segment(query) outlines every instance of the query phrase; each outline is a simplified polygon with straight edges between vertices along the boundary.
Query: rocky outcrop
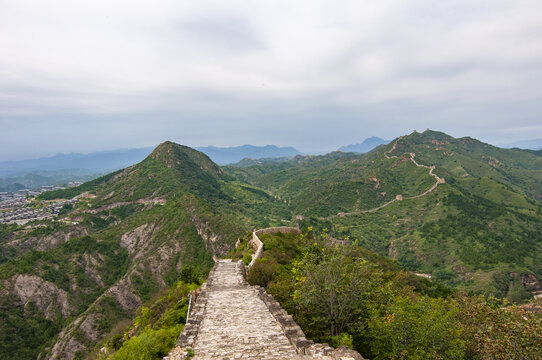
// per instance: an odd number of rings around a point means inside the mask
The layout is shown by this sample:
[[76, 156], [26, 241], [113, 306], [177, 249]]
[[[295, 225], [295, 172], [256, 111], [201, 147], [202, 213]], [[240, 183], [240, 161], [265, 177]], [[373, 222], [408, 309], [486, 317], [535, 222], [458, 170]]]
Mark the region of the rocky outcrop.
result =
[[120, 245], [127, 250], [130, 255], [132, 255], [139, 251], [143, 248], [147, 246], [151, 239], [151, 235], [153, 231], [154, 226], [148, 224], [144, 224], [131, 231], [126, 233], [122, 235], [120, 241]]
[[84, 227], [74, 226], [64, 230], [58, 231], [52, 235], [48, 235], [43, 237], [31, 237], [27, 239], [23, 238], [16, 239], [8, 244], [21, 252], [25, 252], [31, 250], [45, 251], [56, 247], [68, 241], [72, 238], [88, 235], [88, 232]]
[[[160, 289], [165, 286], [163, 275], [168, 271], [174, 257], [186, 250], [181, 236], [172, 241], [160, 242], [155, 241], [156, 235], [161, 228], [152, 224], [144, 224], [126, 233], [121, 236], [120, 243], [132, 256], [132, 265], [123, 277], [107, 290], [82, 314], [71, 323], [63, 329], [53, 347], [47, 356], [48, 359], [73, 359], [78, 350], [84, 353], [88, 350], [88, 343], [93, 344], [104, 336], [99, 324], [102, 319], [102, 313], [100, 309], [100, 304], [104, 297], [112, 297], [127, 314], [134, 313], [136, 309], [142, 305], [142, 301], [135, 286], [132, 282], [133, 277], [148, 274]], [[183, 265], [179, 261], [178, 268]], [[82, 261], [86, 261], [84, 256]], [[89, 257], [88, 261], [92, 261]]]
[[61, 289], [54, 284], [43, 279], [35, 275], [29, 275], [24, 274], [20, 275], [16, 275], [3, 283], [3, 289], [0, 293], [0, 297], [6, 296], [12, 293], [19, 302], [13, 305], [26, 307], [32, 304], [40, 311], [44, 314], [45, 318], [52, 320], [56, 319], [59, 311], [63, 318], [67, 318], [74, 310], [70, 305], [68, 301], [67, 292]]

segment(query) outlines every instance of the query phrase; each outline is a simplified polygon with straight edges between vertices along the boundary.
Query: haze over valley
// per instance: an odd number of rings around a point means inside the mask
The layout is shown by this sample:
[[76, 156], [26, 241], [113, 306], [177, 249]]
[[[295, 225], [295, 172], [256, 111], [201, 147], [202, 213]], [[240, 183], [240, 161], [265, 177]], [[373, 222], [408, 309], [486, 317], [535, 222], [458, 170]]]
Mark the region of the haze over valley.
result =
[[185, 360], [238, 359], [283, 360], [482, 360], [539, 359], [542, 352], [542, 10], [542, 1], [386, 0], [374, 2], [314, 0], [236, 1], [50, 1], [0, 0], [0, 360]]

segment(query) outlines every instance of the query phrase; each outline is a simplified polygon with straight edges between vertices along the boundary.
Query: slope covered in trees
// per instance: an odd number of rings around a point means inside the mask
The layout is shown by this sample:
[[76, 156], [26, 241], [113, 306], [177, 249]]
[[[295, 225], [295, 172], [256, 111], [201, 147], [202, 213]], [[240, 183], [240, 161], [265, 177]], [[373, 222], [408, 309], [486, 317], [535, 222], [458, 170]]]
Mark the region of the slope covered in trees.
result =
[[[264, 163], [241, 168], [227, 167], [226, 171], [240, 180], [267, 189], [278, 198], [288, 203], [292, 212], [306, 217], [300, 224], [318, 229], [327, 228], [331, 236], [352, 241], [380, 254], [392, 257], [411, 270], [430, 274], [449, 285], [473, 291], [520, 301], [542, 291], [542, 233], [539, 225], [542, 220], [540, 193], [542, 186], [542, 158], [539, 153], [531, 151], [500, 149], [470, 138], [455, 139], [443, 133], [427, 131], [402, 137], [365, 155], [334, 153], [317, 157], [299, 157], [288, 162]], [[416, 166], [411, 159], [413, 154], [418, 165], [435, 166], [433, 173], [446, 180], [431, 192], [419, 197], [434, 185], [435, 181], [428, 168]], [[402, 201], [391, 202], [398, 195], [402, 195]], [[379, 209], [376, 213], [366, 210]]]
[[[400, 355], [378, 350], [402, 326], [429, 326], [422, 323], [410, 324], [412, 313], [436, 312], [425, 320], [447, 325], [434, 332], [457, 339], [449, 352], [435, 352], [451, 357], [471, 351], [497, 351], [492, 344], [504, 347], [510, 339], [503, 333], [525, 330], [518, 317], [523, 316], [520, 307], [511, 312], [489, 311], [486, 304], [470, 297], [449, 299], [451, 289], [508, 299], [519, 304], [542, 292], [542, 214], [540, 199], [542, 159], [541, 152], [499, 149], [469, 138], [455, 139], [441, 133], [429, 131], [405, 136], [364, 155], [336, 152], [321, 156], [297, 156], [290, 160], [281, 159], [249, 162], [222, 168], [198, 151], [166, 141], [140, 163], [73, 188], [41, 194], [38, 202], [84, 194], [74, 208], [64, 210], [57, 222], [43, 221], [20, 226], [0, 224], [0, 351], [12, 358], [86, 358], [101, 340], [122, 331], [137, 309], [153, 302], [162, 290], [177, 282], [187, 268], [204, 277], [213, 262], [213, 256], [224, 256], [249, 229], [294, 223], [296, 215], [304, 215], [300, 228], [353, 244], [340, 251], [317, 240], [316, 245], [279, 242], [265, 250], [273, 254], [261, 268], [265, 283], [294, 313], [300, 311], [298, 321], [314, 328], [313, 338], [353, 344], [377, 359]], [[333, 326], [319, 315], [306, 296], [318, 294], [319, 288], [302, 287], [292, 271], [298, 267], [300, 276], [318, 275], [313, 284], [326, 283], [326, 272], [317, 266], [322, 262], [332, 267], [341, 263], [358, 278], [338, 278], [376, 294], [398, 286], [402, 289], [386, 298], [386, 310], [360, 305], [361, 317], [380, 310], [373, 323], [332, 320]], [[471, 309], [477, 322], [488, 325], [479, 314], [487, 312], [491, 317], [511, 319], [492, 333], [458, 319], [463, 312], [449, 313], [456, 305]], [[140, 340], [158, 336], [170, 341], [180, 321], [162, 330], [151, 326]], [[446, 326], [486, 337], [474, 349], [471, 340], [448, 333]], [[419, 280], [401, 269], [433, 274], [433, 282]], [[401, 317], [405, 323], [385, 323], [384, 319], [395, 317]], [[446, 180], [427, 193], [437, 181], [429, 171]], [[375, 282], [364, 283], [364, 273], [375, 275]], [[431, 349], [431, 344], [417, 343], [418, 347]], [[404, 344], [394, 344], [393, 349], [404, 350]], [[434, 301], [440, 297], [447, 297], [444, 303]], [[371, 337], [371, 344], [360, 333]]]
[[[263, 234], [260, 238], [264, 245], [264, 253], [248, 271], [248, 280], [251, 284], [264, 286], [294, 318], [308, 337], [316, 341], [329, 343], [335, 346], [346, 345], [360, 352], [367, 359], [536, 359], [542, 350], [542, 340], [539, 335], [542, 330], [541, 302], [536, 302], [528, 306], [507, 306], [498, 299], [472, 296], [443, 287], [436, 282], [418, 278], [394, 262], [355, 245], [339, 244], [330, 240], [325, 232], [320, 234], [309, 228], [303, 235], [285, 234]], [[249, 249], [243, 241], [237, 250], [231, 254], [235, 258], [243, 258]]]
[[138, 306], [153, 298], [160, 290], [176, 281], [184, 267], [191, 266], [204, 274], [213, 264], [212, 255], [220, 256], [231, 248], [241, 233], [254, 226], [266, 226], [279, 223], [284, 216], [289, 217], [285, 204], [277, 201], [259, 189], [234, 181], [205, 155], [190, 148], [167, 142], [159, 146], [141, 163], [73, 188], [43, 194], [38, 201], [54, 198], [69, 198], [84, 192], [90, 195], [81, 198], [74, 209], [61, 215], [61, 221], [34, 222], [25, 226], [1, 225], [0, 251], [0, 351], [9, 358], [34, 359], [40, 353], [48, 358], [82, 358], [92, 350], [96, 342], [116, 327], [119, 322], [131, 317]]

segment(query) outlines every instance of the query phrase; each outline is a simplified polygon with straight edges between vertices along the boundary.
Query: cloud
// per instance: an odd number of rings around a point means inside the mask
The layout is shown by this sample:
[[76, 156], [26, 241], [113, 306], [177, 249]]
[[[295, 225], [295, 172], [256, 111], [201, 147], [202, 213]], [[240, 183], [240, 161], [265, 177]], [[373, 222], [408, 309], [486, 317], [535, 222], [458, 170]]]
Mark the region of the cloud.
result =
[[[430, 0], [361, 2], [357, 1], [194, 1], [180, 2], [171, 0], [141, 1], [3, 0], [0, 4], [0, 126], [18, 134], [29, 121], [39, 130], [71, 124], [65, 134], [79, 139], [69, 144], [52, 132], [44, 140], [33, 134], [19, 143], [32, 142], [60, 151], [71, 145], [93, 150], [93, 139], [85, 138], [80, 119], [92, 119], [95, 129], [110, 129], [110, 143], [130, 147], [129, 141], [150, 145], [162, 141], [161, 136], [176, 136], [193, 145], [233, 145], [249, 142], [246, 138], [278, 144], [295, 138], [300, 149], [334, 148], [375, 134], [388, 138], [422, 126], [504, 142], [504, 136], [541, 137], [535, 122], [540, 120], [542, 89], [542, 3], [537, 0], [454, 0], [437, 2]], [[15, 152], [19, 144], [2, 142], [2, 153]], [[306, 133], [307, 137], [284, 136], [284, 128]], [[129, 139], [121, 132], [126, 120], [131, 118]], [[154, 120], [161, 129], [149, 133], [147, 123]], [[257, 136], [261, 132], [274, 136], [266, 141]]]

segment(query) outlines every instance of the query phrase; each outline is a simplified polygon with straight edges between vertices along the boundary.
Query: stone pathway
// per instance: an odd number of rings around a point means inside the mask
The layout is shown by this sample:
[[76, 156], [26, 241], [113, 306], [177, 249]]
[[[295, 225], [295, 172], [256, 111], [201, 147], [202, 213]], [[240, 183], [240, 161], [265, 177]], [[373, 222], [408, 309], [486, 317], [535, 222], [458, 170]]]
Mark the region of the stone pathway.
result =
[[[285, 312], [275, 300], [260, 287], [247, 285], [244, 275], [245, 269], [241, 262], [235, 264], [230, 260], [218, 260], [210, 274], [207, 283], [203, 285], [177, 344], [163, 360], [185, 360], [189, 358], [195, 360], [225, 359], [298, 360], [318, 359], [323, 360], [364, 360], [359, 353], [345, 348], [334, 349], [325, 344], [317, 344], [307, 339], [292, 317]], [[186, 356], [193, 351], [193, 357]]]
[[264, 303], [259, 297], [255, 289], [245, 286], [245, 281], [236, 269], [236, 264], [228, 260], [220, 260], [210, 280], [211, 284], [206, 307], [194, 347], [194, 360], [213, 359], [285, 359], [300, 358], [277, 322]]

